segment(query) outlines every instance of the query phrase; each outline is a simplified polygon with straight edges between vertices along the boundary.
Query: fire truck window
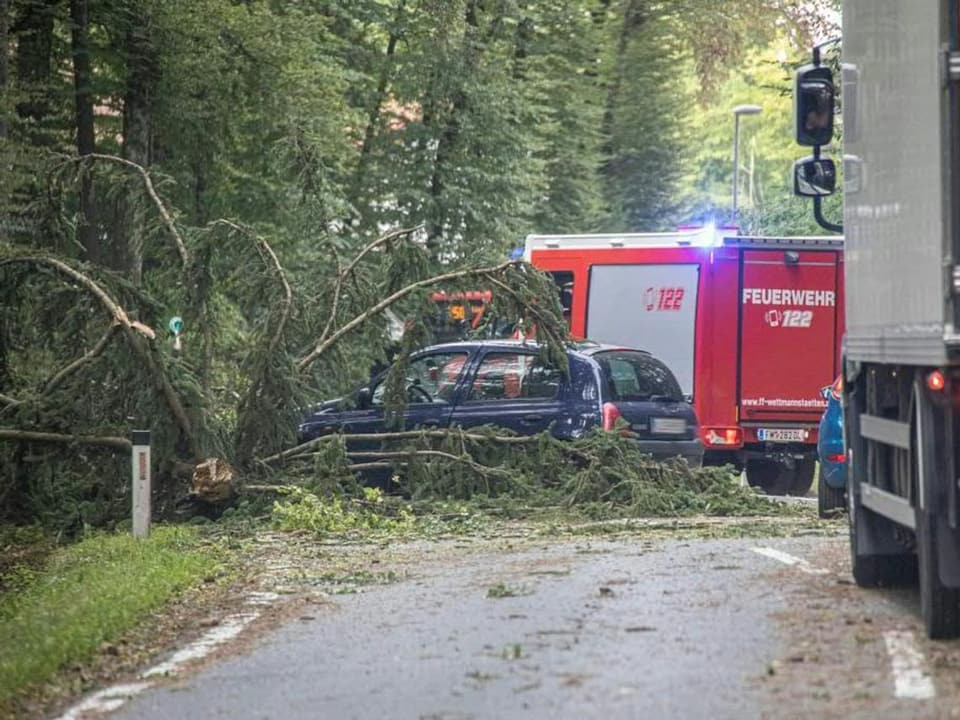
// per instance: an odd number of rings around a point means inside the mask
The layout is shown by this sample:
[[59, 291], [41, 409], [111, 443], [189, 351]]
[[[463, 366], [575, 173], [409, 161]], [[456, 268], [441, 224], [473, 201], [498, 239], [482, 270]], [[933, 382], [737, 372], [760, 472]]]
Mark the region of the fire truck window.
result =
[[569, 322], [572, 310], [574, 282], [574, 274], [570, 271], [554, 271], [550, 273], [554, 281], [558, 288], [561, 307], [563, 311], [564, 319]]

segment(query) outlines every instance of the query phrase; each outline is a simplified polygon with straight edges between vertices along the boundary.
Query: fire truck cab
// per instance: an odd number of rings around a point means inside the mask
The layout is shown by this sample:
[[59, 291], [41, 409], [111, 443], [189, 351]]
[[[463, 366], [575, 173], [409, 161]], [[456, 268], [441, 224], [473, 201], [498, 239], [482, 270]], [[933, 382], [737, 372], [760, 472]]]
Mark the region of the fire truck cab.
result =
[[826, 403], [819, 391], [838, 375], [843, 324], [843, 277], [842, 240], [832, 237], [744, 237], [707, 228], [668, 233], [580, 235], [531, 235], [526, 238], [525, 259], [555, 278], [573, 337], [647, 350], [670, 367], [699, 416], [706, 464], [731, 464], [746, 471], [748, 482], [772, 494], [806, 494], [814, 479], [818, 423]]

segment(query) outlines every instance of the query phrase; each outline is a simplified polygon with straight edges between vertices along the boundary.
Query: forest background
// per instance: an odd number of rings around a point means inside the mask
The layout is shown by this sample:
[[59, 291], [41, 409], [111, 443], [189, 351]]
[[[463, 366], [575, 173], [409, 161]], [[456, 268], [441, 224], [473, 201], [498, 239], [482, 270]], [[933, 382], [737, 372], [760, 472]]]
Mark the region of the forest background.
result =
[[[791, 136], [791, 75], [814, 43], [838, 35], [836, 1], [823, 0], [0, 0], [0, 521], [41, 521], [68, 528], [106, 524], [128, 512], [129, 455], [122, 452], [131, 427], [153, 428], [158, 479], [174, 494], [201, 458], [220, 457], [249, 472], [293, 443], [299, 407], [354, 386], [383, 355], [390, 329], [382, 312], [391, 305], [394, 317], [417, 317], [431, 288], [494, 286], [502, 314], [516, 313], [549, 292], [541, 279], [505, 260], [526, 234], [670, 230], [680, 224], [730, 222], [732, 106], [759, 103], [761, 116], [741, 118], [741, 230], [759, 234], [819, 234], [807, 204], [791, 197], [790, 166], [800, 153]], [[182, 350], [175, 350], [167, 322], [183, 317]], [[552, 325], [544, 315], [537, 328], [548, 333]]]

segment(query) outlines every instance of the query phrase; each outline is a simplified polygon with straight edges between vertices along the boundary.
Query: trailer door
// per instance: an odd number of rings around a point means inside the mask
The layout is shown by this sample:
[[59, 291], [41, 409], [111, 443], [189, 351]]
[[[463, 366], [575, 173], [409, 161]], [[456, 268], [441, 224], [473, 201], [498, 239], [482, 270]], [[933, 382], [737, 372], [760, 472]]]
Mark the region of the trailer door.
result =
[[818, 391], [834, 380], [837, 372], [838, 292], [839, 271], [836, 252], [803, 252], [779, 250], [744, 250], [741, 289], [739, 381], [741, 416], [743, 420], [817, 420], [826, 404]]
[[699, 266], [695, 264], [634, 264], [630, 265], [595, 265], [591, 267], [587, 311], [586, 337], [594, 341], [648, 351], [668, 366], [677, 379], [685, 396], [693, 397], [695, 330], [699, 273]]

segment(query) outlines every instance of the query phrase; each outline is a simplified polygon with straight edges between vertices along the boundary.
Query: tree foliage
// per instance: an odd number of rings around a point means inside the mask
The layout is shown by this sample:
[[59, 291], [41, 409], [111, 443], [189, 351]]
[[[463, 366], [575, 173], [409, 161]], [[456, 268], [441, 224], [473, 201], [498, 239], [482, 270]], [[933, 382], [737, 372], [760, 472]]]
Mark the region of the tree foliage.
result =
[[[258, 459], [289, 446], [302, 408], [361, 383], [406, 323], [426, 317], [430, 290], [491, 288], [499, 317], [534, 325], [553, 353], [566, 340], [554, 289], [546, 277], [506, 257], [528, 231], [653, 230], [671, 226], [702, 196], [713, 202], [719, 170], [690, 141], [709, 134], [703, 153], [721, 145], [700, 123], [733, 64], [762, 52], [776, 36], [807, 43], [815, 20], [794, 0], [573, 0], [313, 0], [297, 3], [260, 0], [0, 0], [0, 430], [0, 516], [24, 519], [51, 514], [63, 525], [103, 522], [128, 501], [125, 460], [100, 444], [37, 441], [16, 431], [122, 441], [131, 427], [152, 428], [163, 502], [181, 492], [191, 467], [207, 456], [225, 457], [245, 472], [255, 471]], [[174, 315], [184, 319], [180, 350], [166, 327]], [[406, 333], [408, 350], [417, 336], [415, 322]]]

